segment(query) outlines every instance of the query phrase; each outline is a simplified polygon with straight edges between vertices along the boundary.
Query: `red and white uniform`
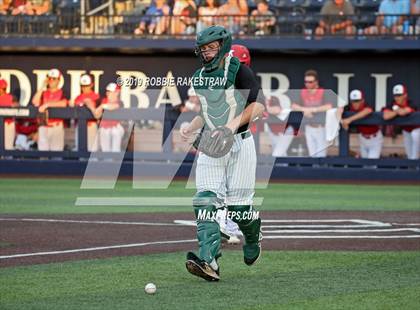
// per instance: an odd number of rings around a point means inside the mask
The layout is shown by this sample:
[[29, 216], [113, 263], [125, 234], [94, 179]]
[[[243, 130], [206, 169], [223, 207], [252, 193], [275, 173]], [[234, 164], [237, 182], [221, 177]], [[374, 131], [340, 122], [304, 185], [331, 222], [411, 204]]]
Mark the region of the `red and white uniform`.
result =
[[[63, 119], [55, 119], [49, 118], [47, 126], [39, 126], [39, 132], [38, 149], [41, 151], [62, 151], [64, 148], [64, 123]], [[66, 99], [62, 89], [58, 89], [53, 91], [47, 90], [42, 92], [40, 107], [50, 101], [57, 101], [61, 100]]]
[[104, 107], [104, 111], [103, 118], [100, 123], [99, 136], [100, 144], [102, 152], [121, 152], [121, 145], [122, 139], [124, 135], [124, 129], [121, 124], [119, 120], [107, 120], [106, 118], [107, 110], [106, 105], [109, 103], [107, 98], [103, 98], [101, 102], [101, 106]]
[[[404, 145], [406, 153], [408, 159], [414, 160], [419, 159], [420, 147], [420, 125], [406, 125], [404, 126], [400, 126], [402, 130], [404, 141]], [[394, 100], [389, 104], [388, 104], [384, 110], [392, 111], [399, 108], [409, 108], [411, 113], [415, 112], [416, 108], [412, 104], [410, 100], [405, 100], [402, 105], [398, 105]]]
[[16, 140], [15, 145], [16, 149], [23, 150], [30, 150], [37, 140], [35, 137], [38, 130], [37, 120], [35, 119], [21, 118], [23, 119], [17, 119], [16, 124]]
[[[11, 150], [14, 148], [15, 132], [15, 123], [13, 118], [5, 118], [4, 121], [4, 144], [5, 150]], [[13, 107], [14, 103], [13, 96], [10, 94], [6, 93], [2, 95], [0, 95], [0, 107]]]
[[[326, 132], [324, 124], [310, 124], [305, 126], [305, 132], [306, 142], [309, 154], [312, 157], [326, 157], [328, 144], [326, 138]], [[318, 88], [313, 91], [308, 89], [301, 89], [300, 96], [298, 104], [304, 107], [318, 107], [329, 103], [326, 97], [326, 91], [322, 88]]]
[[[383, 144], [383, 136], [379, 126], [375, 125], [357, 125], [356, 128], [359, 134], [359, 144], [361, 157], [364, 158], [376, 159], [380, 158], [381, 153]], [[373, 112], [373, 109], [365, 103], [363, 102], [356, 110], [351, 103], [349, 109], [352, 112], [359, 112], [365, 110], [366, 108]]]
[[[293, 126], [289, 125], [286, 129], [286, 124], [279, 124], [281, 123], [274, 124], [264, 123], [264, 131], [266, 131], [271, 141], [272, 149], [272, 157], [287, 157], [287, 151], [294, 138], [296, 133]], [[275, 102], [271, 99], [266, 100], [266, 105], [274, 106], [276, 105], [280, 106], [280, 102]], [[269, 118], [269, 114], [264, 111], [264, 118], [267, 119]]]
[[[88, 151], [93, 152], [97, 151], [98, 150], [97, 127], [97, 121], [95, 120], [89, 120], [87, 123], [87, 135]], [[93, 91], [89, 93], [83, 93], [77, 96], [74, 102], [75, 106], [79, 106], [80, 107], [85, 105], [85, 103], [84, 103], [87, 98], [91, 100], [95, 103], [95, 108], [100, 98], [99, 94], [98, 94]], [[77, 126], [76, 129], [76, 148], [78, 148], [78, 137]]]

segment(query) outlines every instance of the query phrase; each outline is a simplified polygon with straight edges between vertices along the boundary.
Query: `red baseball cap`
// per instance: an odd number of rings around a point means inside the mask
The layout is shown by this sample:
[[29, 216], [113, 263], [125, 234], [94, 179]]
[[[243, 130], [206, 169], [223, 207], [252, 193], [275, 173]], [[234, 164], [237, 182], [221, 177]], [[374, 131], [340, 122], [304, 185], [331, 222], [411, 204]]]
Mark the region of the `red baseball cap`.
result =
[[240, 62], [248, 66], [252, 65], [251, 64], [251, 58], [249, 50], [245, 46], [241, 45], [232, 45], [231, 49], [232, 53], [233, 56], [239, 59]]
[[6, 89], [8, 85], [6, 80], [2, 79], [0, 79], [0, 89]]

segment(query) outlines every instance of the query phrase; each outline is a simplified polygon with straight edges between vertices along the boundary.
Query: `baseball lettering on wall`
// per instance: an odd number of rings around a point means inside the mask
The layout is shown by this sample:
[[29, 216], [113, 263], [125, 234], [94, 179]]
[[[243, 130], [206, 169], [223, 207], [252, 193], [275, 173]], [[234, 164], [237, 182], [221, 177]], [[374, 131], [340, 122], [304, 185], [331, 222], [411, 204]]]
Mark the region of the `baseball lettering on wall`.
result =
[[[405, 84], [409, 90], [415, 90], [420, 83], [419, 59], [411, 55], [395, 55], [385, 54], [381, 55], [358, 57], [346, 57], [343, 62], [343, 56], [337, 55], [322, 56], [318, 55], [254, 55], [253, 69], [267, 97], [277, 97], [284, 108], [288, 108], [290, 101], [287, 90], [303, 88], [302, 74], [309, 69], [314, 69], [319, 72], [320, 82], [326, 89], [330, 89], [339, 95], [344, 100], [348, 99], [349, 91], [353, 89], [361, 89], [365, 94], [367, 100], [376, 111], [380, 111], [392, 97], [392, 85]], [[197, 64], [192, 55], [172, 55], [168, 57], [163, 54], [159, 56], [113, 55], [106, 56], [96, 55], [19, 55], [3, 54], [0, 60], [0, 76], [9, 83], [8, 89], [18, 100], [21, 106], [27, 106], [38, 88], [42, 85], [44, 79], [49, 69], [57, 67], [63, 74], [60, 86], [72, 101], [80, 91], [79, 81], [81, 74], [88, 73], [94, 76], [94, 91], [104, 94], [106, 85], [111, 82], [117, 82], [117, 78], [145, 81], [152, 78], [184, 80], [189, 78]], [[141, 108], [156, 107], [167, 103], [176, 104], [186, 96], [188, 86], [181, 84], [158, 86], [148, 86], [144, 83], [132, 85], [122, 85], [121, 94], [124, 107], [137, 107]], [[420, 102], [420, 93], [411, 91], [410, 95], [413, 102]], [[157, 97], [151, 97], [146, 90], [159, 89]]]
[[[146, 83], [134, 83], [132, 87], [122, 82], [121, 94], [121, 98], [125, 108], [136, 106], [140, 108], [148, 108], [152, 106], [157, 108], [162, 104], [171, 104], [176, 105], [181, 102], [180, 92], [177, 85], [163, 85], [157, 99], [154, 104], [150, 105], [150, 99], [146, 92], [147, 88]], [[29, 80], [35, 79], [36, 89], [40, 88], [49, 70], [33, 70], [33, 76], [28, 75], [24, 72], [19, 70], [0, 70], [1, 77], [10, 83], [11, 78], [15, 77], [17, 81], [13, 88], [20, 88], [20, 95], [17, 100], [21, 106], [27, 106], [29, 103], [34, 93]], [[291, 98], [286, 94], [290, 87], [290, 79], [285, 75], [281, 73], [257, 73], [266, 97], [274, 97], [278, 98], [284, 108], [290, 108]], [[70, 90], [70, 99], [72, 102], [80, 92], [80, 86], [79, 82], [81, 75], [86, 73], [91, 74], [94, 78], [94, 88], [95, 92], [101, 92], [100, 85], [104, 70], [66, 70], [60, 82], [60, 86]], [[387, 79], [393, 74], [371, 74], [375, 81], [376, 98], [375, 103], [375, 110], [379, 111], [386, 105]], [[354, 74], [342, 73], [337, 73], [332, 75], [338, 80], [338, 95], [341, 100], [348, 98], [349, 90], [349, 80], [354, 77]], [[137, 80], [145, 80], [149, 78], [144, 72], [138, 71], [125, 71], [117, 70], [114, 75], [121, 77], [123, 81], [128, 80], [133, 78]], [[274, 79], [277, 83], [279, 87], [275, 88], [270, 87]], [[170, 70], [165, 77], [170, 80], [173, 76]], [[133, 106], [132, 101], [133, 100], [138, 103]]]

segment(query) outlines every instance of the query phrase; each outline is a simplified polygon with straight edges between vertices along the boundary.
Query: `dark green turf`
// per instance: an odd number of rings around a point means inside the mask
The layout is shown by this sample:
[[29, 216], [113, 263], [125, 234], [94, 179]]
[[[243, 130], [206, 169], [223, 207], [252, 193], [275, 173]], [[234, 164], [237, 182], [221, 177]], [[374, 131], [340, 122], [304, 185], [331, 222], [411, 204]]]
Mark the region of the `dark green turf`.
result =
[[[165, 254], [96, 260], [0, 269], [0, 309], [169, 309], [173, 310], [180, 309], [298, 309], [418, 309], [420, 292], [420, 252], [265, 252], [258, 264], [252, 267], [248, 267], [242, 263], [242, 252], [224, 252], [221, 262], [222, 280], [218, 283], [208, 283], [187, 273], [184, 267], [184, 253]], [[147, 282], [154, 282], [158, 288], [156, 296], [145, 295], [143, 288]]]
[[[190, 205], [169, 207], [165, 205], [152, 207], [128, 206], [75, 206], [76, 198], [81, 197], [161, 197], [193, 197], [194, 189], [185, 189], [185, 182], [174, 182], [170, 188], [162, 190], [144, 189], [133, 189], [131, 181], [119, 181], [115, 189], [107, 190], [80, 190], [80, 180], [74, 179], [51, 179], [31, 178], [21, 179], [2, 178], [0, 182], [0, 213], [114, 213], [137, 212], [164, 212], [191, 211]], [[328, 184], [272, 184], [266, 189], [258, 189], [255, 197], [265, 198], [260, 210], [369, 210], [373, 211], [406, 210], [420, 210], [420, 190], [419, 186], [385, 185], [350, 185]]]

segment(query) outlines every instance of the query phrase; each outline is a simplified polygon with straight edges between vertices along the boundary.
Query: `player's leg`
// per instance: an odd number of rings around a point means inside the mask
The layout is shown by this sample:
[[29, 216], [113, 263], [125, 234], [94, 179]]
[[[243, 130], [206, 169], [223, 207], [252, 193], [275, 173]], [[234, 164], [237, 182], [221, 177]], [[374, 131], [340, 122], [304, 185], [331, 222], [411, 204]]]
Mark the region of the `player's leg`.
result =
[[102, 151], [105, 152], [111, 152], [111, 128], [100, 128], [99, 130], [100, 146]]
[[227, 241], [228, 244], [240, 244], [241, 241], [240, 238], [243, 235], [237, 223], [235, 223], [232, 219], [228, 218], [226, 220], [225, 228], [226, 234], [227, 234], [229, 238]]
[[382, 148], [383, 142], [383, 136], [381, 131], [378, 131], [378, 132], [375, 137], [372, 138], [370, 142], [369, 158], [374, 159], [379, 159], [381, 155]]
[[62, 122], [61, 124], [51, 127], [50, 128], [50, 150], [55, 151], [63, 151], [64, 147], [64, 128]]
[[412, 141], [412, 148], [411, 159], [419, 159], [420, 147], [420, 128], [416, 128], [418, 129], [414, 129], [411, 133]]
[[325, 127], [322, 126], [322, 127], [315, 128], [316, 149], [316, 152], [315, 157], [326, 157], [327, 153], [328, 144], [327, 143], [326, 136], [326, 132]]
[[40, 126], [38, 130], [38, 150], [43, 151], [49, 151], [49, 147], [48, 136], [49, 127], [45, 126]]
[[[199, 245], [199, 251], [198, 256], [191, 252], [187, 253], [187, 258], [186, 267], [189, 272], [210, 281], [219, 280], [219, 267], [216, 260], [221, 256], [220, 250], [221, 246], [221, 240], [220, 227], [215, 218], [212, 218], [212, 212], [216, 212], [218, 208], [223, 207], [223, 201], [225, 193], [225, 186], [224, 181], [226, 177], [225, 167], [227, 162], [226, 158], [212, 158], [201, 153], [200, 154], [197, 161], [196, 174], [196, 184], [197, 192], [193, 199], [193, 206], [197, 221], [197, 237]], [[204, 216], [210, 214], [210, 219]]]
[[215, 281], [219, 280], [219, 268], [217, 260], [221, 255], [220, 251], [221, 245], [221, 238], [219, 225], [215, 218], [217, 210], [218, 199], [216, 193], [209, 191], [204, 191], [200, 192], [197, 192], [193, 199], [193, 205], [197, 223], [197, 237], [199, 245], [199, 249], [198, 256], [191, 252], [187, 253], [187, 258], [186, 267], [189, 272], [206, 280], [211, 281]]
[[289, 126], [285, 131], [284, 133], [280, 133], [278, 136], [274, 136], [277, 138], [277, 142], [273, 150], [272, 155], [275, 157], [286, 157], [287, 155], [287, 151], [294, 138], [293, 131], [293, 127]]
[[315, 136], [315, 131], [313, 130], [317, 129], [312, 127], [313, 126], [306, 125], [305, 128], [305, 138], [309, 156], [313, 158], [316, 154], [316, 148], [317, 148]]
[[13, 150], [14, 146], [15, 136], [15, 122], [6, 122], [8, 121], [4, 122], [4, 144], [5, 150]]
[[94, 123], [88, 123], [87, 131], [88, 139], [88, 151], [93, 152], [97, 151], [98, 146], [97, 137], [97, 125]]
[[368, 158], [369, 154], [368, 147], [367, 143], [368, 145], [367, 139], [362, 136], [362, 134], [359, 134], [359, 142], [360, 156], [363, 158]]
[[411, 159], [412, 149], [412, 137], [410, 132], [403, 130], [402, 129], [403, 135], [404, 145], [406, 154], [408, 159]]
[[112, 152], [119, 152], [121, 151], [121, 147], [122, 139], [124, 134], [124, 130], [122, 126], [119, 123], [118, 125], [112, 128], [111, 133], [112, 137], [111, 142], [111, 146]]
[[228, 166], [227, 173], [227, 201], [229, 214], [233, 221], [238, 224], [239, 228], [244, 236], [245, 242], [243, 246], [244, 260], [247, 265], [252, 265], [259, 257], [261, 253], [261, 246], [260, 242], [262, 237], [261, 232], [261, 219], [250, 217], [255, 210], [252, 206], [255, 186], [256, 166], [257, 162], [256, 157], [255, 145], [252, 136], [244, 139], [235, 135], [235, 145], [237, 143], [238, 151], [232, 153]]

